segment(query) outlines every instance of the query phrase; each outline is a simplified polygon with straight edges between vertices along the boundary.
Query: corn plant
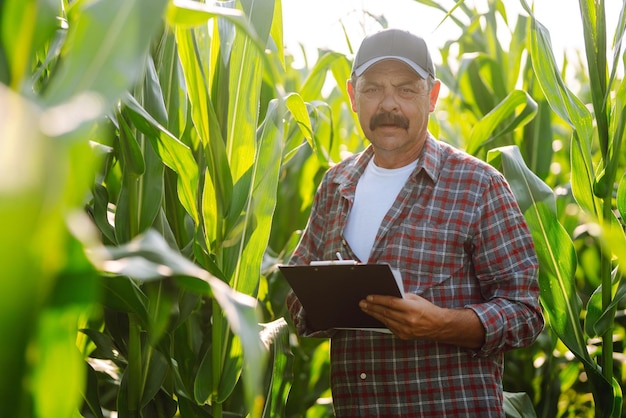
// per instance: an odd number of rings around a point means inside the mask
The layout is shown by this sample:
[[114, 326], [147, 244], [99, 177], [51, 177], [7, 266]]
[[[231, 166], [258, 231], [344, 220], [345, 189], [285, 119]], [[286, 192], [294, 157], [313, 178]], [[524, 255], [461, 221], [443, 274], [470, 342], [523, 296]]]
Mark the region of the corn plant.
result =
[[[540, 260], [541, 299], [549, 324], [549, 330], [558, 336], [558, 342], [544, 334], [534, 347], [521, 353], [533, 353], [527, 359], [526, 375], [533, 379], [533, 363], [539, 361], [550, 376], [532, 390], [539, 415], [571, 414], [577, 416], [591, 414], [584, 398], [578, 396], [557, 408], [553, 395], [571, 399], [575, 385], [586, 387], [594, 396], [593, 416], [621, 416], [623, 379], [618, 362], [614, 360], [613, 346], [623, 340], [623, 327], [615, 325], [614, 318], [623, 296], [621, 278], [624, 270], [626, 241], [624, 234], [624, 158], [621, 151], [623, 136], [623, 88], [617, 70], [624, 32], [624, 13], [622, 9], [613, 46], [613, 66], [608, 66], [604, 2], [580, 1], [579, 6], [584, 29], [586, 65], [581, 66], [578, 80], [588, 84], [578, 98], [567, 86], [565, 79], [568, 60], [559, 70], [550, 42], [548, 30], [537, 21], [527, 3], [521, 2], [530, 18], [520, 17], [511, 34], [510, 48], [506, 52], [497, 40], [497, 16], [508, 22], [503, 2], [491, 1], [489, 12], [480, 16], [460, 1], [451, 11], [435, 4], [465, 30], [458, 42], [461, 53], [459, 71], [455, 74], [444, 65], [442, 77], [452, 89], [451, 103], [455, 108], [468, 109], [457, 117], [451, 110], [442, 129], [469, 141], [459, 145], [497, 166], [507, 177], [531, 228]], [[556, 362], [550, 353], [561, 351], [561, 343], [581, 362], [587, 383], [581, 384], [576, 367], [564, 361]], [[523, 372], [520, 356], [507, 355], [506, 369]], [[522, 53], [526, 49], [532, 58], [523, 67]], [[553, 162], [559, 164], [561, 171], [553, 172], [549, 169]], [[513, 90], [519, 76], [524, 90]], [[466, 26], [459, 12], [465, 13], [471, 22]], [[442, 50], [444, 59], [450, 58], [447, 47]], [[590, 245], [595, 249], [592, 257], [586, 248]], [[584, 256], [587, 265], [581, 265], [578, 258]], [[569, 152], [569, 158], [562, 159], [562, 151]], [[560, 140], [569, 134], [572, 141]], [[558, 153], [552, 148], [559, 143]]]
[[[225, 413], [258, 416], [280, 416], [289, 387], [288, 379], [273, 379], [291, 370], [284, 319], [262, 325], [256, 299], [260, 284], [261, 263], [269, 236], [286, 133], [312, 131], [306, 105], [299, 95], [285, 95], [276, 74], [284, 67], [280, 2], [230, 2], [218, 7], [195, 2], [87, 1], [73, 2], [2, 2], [2, 33], [0, 55], [3, 186], [2, 190], [3, 264], [7, 264], [7, 280], [3, 280], [2, 335], [12, 342], [0, 353], [3, 369], [1, 409], [10, 416], [70, 416], [79, 411], [86, 416], [105, 416], [116, 410], [119, 416], [221, 416]], [[285, 119], [293, 120], [290, 132], [285, 127]]]
[[[190, 2], [171, 4], [167, 12], [167, 24], [148, 64], [143, 84], [125, 97], [114, 119], [120, 147], [109, 160], [102, 183], [98, 185], [102, 198], [93, 205], [92, 213], [108, 213], [111, 205], [115, 206], [114, 244], [119, 245], [151, 228], [157, 228], [173, 247], [241, 295], [251, 297], [247, 304], [253, 308], [259, 287], [261, 263], [269, 235], [284, 139], [283, 120], [287, 107], [299, 111], [306, 128], [308, 119], [304, 103], [296, 95], [284, 100], [275, 72], [280, 68], [282, 28], [273, 1], [263, 2], [222, 3], [223, 8]], [[214, 301], [169, 291], [159, 285], [158, 289], [145, 284], [147, 312], [162, 305], [162, 311], [149, 316], [161, 318], [174, 306], [183, 316], [155, 326], [157, 332], [148, 328], [149, 341], [142, 340], [145, 324], [138, 320], [133, 322], [136, 312], [124, 310], [123, 319], [128, 315], [128, 351], [131, 356], [131, 333], [135, 333], [135, 354], [126, 364], [126, 370], [151, 386], [134, 387], [135, 404], [145, 413], [177, 410], [170, 405], [176, 393], [178, 411], [185, 416], [222, 416], [225, 412], [271, 416], [281, 410], [288, 385], [282, 381], [275, 382], [271, 375], [265, 385], [262, 373], [265, 364], [256, 317], [242, 309], [234, 310], [214, 292]], [[278, 87], [278, 98], [263, 102], [264, 114], [259, 113], [263, 82]], [[265, 55], [265, 50], [270, 34], [276, 45], [274, 54]], [[260, 334], [276, 338], [279, 321]], [[105, 328], [115, 329], [119, 319], [104, 317]], [[102, 230], [109, 229], [109, 215], [96, 221]], [[112, 339], [123, 343], [126, 335], [124, 329]], [[163, 403], [148, 401], [156, 394], [163, 394]], [[288, 368], [288, 363], [275, 356], [274, 364]], [[113, 300], [120, 293], [113, 289]], [[118, 312], [117, 306], [106, 306]], [[150, 373], [159, 373], [153, 380]], [[161, 264], [171, 268], [171, 262]]]
[[[591, 106], [587, 106], [567, 88], [557, 69], [550, 47], [549, 33], [533, 16], [530, 7], [523, 1], [524, 7], [531, 16], [532, 25], [529, 47], [539, 83], [553, 111], [572, 127], [571, 160], [571, 185], [573, 195], [592, 228], [590, 233], [600, 244], [599, 285], [588, 301], [582, 327], [579, 319], [584, 310], [572, 284], [577, 261], [573, 247], [567, 236], [544, 207], [538, 205], [533, 213], [534, 236], [540, 248], [544, 266], [542, 299], [553, 328], [560, 338], [583, 364], [593, 388], [596, 416], [621, 416], [622, 404], [622, 391], [620, 383], [614, 376], [615, 367], [613, 354], [614, 318], [624, 290], [620, 284], [623, 273], [626, 269], [624, 225], [624, 160], [621, 150], [626, 120], [624, 96], [626, 90], [617, 76], [618, 57], [622, 54], [622, 41], [626, 27], [623, 7], [613, 43], [613, 64], [610, 68], [607, 56], [607, 33], [604, 1], [594, 2], [580, 0], [579, 5], [584, 33], [586, 62], [589, 75]], [[588, 347], [588, 339], [600, 337], [603, 341], [597, 348], [598, 362], [594, 361]]]
[[[1, 64], [0, 77], [2, 126], [0, 136], [3, 173], [2, 202], [2, 264], [6, 267], [2, 281], [1, 333], [6, 340], [0, 355], [3, 370], [1, 410], [8, 416], [69, 416], [79, 409], [86, 376], [84, 360], [76, 347], [77, 329], [95, 307], [97, 296], [97, 273], [85, 254], [83, 244], [71, 230], [85, 231], [90, 223], [78, 214], [92, 180], [97, 159], [88, 139], [106, 134], [98, 128], [102, 117], [115, 98], [136, 81], [149, 45], [149, 38], [155, 31], [165, 2], [151, 3], [148, 13], [141, 12], [147, 6], [141, 2], [128, 2], [123, 14], [115, 14], [118, 4], [70, 8], [65, 3], [8, 1], [1, 4]], [[107, 44], [103, 38], [98, 39], [98, 27], [89, 27], [94, 14], [109, 22], [119, 20], [115, 39], [106, 39], [114, 44], [138, 26], [142, 16], [151, 23], [143, 26], [148, 39], [132, 35], [124, 48], [98, 48]], [[72, 34], [66, 31], [68, 22], [77, 23]], [[122, 62], [126, 72], [113, 71]], [[61, 54], [63, 59], [47, 58]]]
[[[366, 146], [354, 114], [349, 108], [344, 84], [350, 73], [349, 58], [334, 52], [323, 53], [309, 70], [295, 71], [283, 53], [281, 1], [227, 1], [211, 5], [188, 1], [10, 1], [0, 2], [0, 256], [4, 269], [0, 287], [0, 332], [9, 342], [0, 348], [2, 412], [12, 416], [106, 416], [113, 410], [120, 416], [327, 416], [331, 413], [327, 340], [289, 338], [284, 301], [287, 286], [274, 267], [288, 258], [306, 222], [316, 185], [329, 165]], [[523, 1], [528, 16], [519, 16], [506, 48], [497, 37], [499, 22], [509, 23], [504, 2], [494, 0], [483, 15], [460, 1], [453, 8], [423, 0], [460, 26], [464, 35], [444, 46], [438, 75], [449, 89], [429, 127], [434, 134], [492, 163], [506, 175], [532, 229], [540, 258], [541, 299], [550, 325], [532, 347], [507, 354], [505, 369], [506, 408], [510, 416], [592, 416], [620, 416], [623, 379], [618, 359], [624, 352], [624, 325], [619, 315], [624, 291], [621, 281], [625, 265], [623, 223], [626, 206], [625, 162], [622, 153], [624, 90], [616, 69], [624, 30], [623, 16], [619, 21], [610, 69], [607, 60], [603, 2], [579, 2], [586, 35], [585, 62], [575, 69], [582, 88], [577, 97], [563, 81], [573, 64], [565, 60], [559, 70], [549, 44], [549, 34]], [[338, 86], [324, 97], [321, 89], [330, 73]], [[594, 394], [593, 408], [584, 395]], [[570, 353], [581, 361], [569, 362]]]

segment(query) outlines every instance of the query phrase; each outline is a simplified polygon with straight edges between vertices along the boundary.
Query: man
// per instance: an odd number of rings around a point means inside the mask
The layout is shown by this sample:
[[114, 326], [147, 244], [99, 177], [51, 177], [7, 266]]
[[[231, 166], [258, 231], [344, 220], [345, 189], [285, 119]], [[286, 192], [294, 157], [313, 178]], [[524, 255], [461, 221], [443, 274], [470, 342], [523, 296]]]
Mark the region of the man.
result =
[[383, 322], [393, 334], [346, 330], [311, 331], [306, 322], [306, 315], [294, 293], [290, 292], [286, 302], [299, 336], [327, 336], [331, 338], [331, 385], [336, 416], [497, 417], [504, 417], [502, 380], [504, 351], [530, 345], [543, 328], [543, 316], [538, 302], [537, 259], [525, 221], [503, 176], [487, 164], [434, 139], [427, 130], [429, 114], [435, 109], [440, 86], [425, 40], [405, 31], [388, 29], [365, 38], [355, 58], [352, 77], [347, 90], [363, 131], [371, 144], [366, 150], [339, 163], [327, 172], [318, 190], [308, 225], [290, 263], [301, 264], [334, 258], [335, 253], [367, 263], [387, 263], [401, 272], [406, 299], [372, 294], [359, 303], [362, 310]]

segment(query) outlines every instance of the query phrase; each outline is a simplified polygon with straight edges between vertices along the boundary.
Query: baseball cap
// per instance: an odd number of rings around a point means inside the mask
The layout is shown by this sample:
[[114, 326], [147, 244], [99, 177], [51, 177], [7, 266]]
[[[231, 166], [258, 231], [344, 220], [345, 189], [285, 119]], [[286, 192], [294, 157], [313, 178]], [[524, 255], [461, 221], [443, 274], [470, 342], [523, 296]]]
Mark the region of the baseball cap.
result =
[[435, 77], [435, 72], [433, 63], [426, 43], [424, 39], [407, 31], [398, 29], [385, 29], [364, 38], [354, 60], [352, 73], [358, 76], [362, 75], [368, 68], [374, 64], [383, 60], [392, 59], [400, 60], [408, 65], [424, 79], [430, 76]]

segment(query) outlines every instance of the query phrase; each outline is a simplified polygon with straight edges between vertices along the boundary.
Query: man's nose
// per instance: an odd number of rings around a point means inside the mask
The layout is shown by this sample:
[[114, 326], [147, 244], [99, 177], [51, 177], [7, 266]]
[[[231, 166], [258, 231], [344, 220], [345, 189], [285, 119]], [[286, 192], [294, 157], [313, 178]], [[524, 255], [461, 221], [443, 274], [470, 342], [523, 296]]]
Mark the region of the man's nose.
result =
[[398, 103], [397, 98], [393, 89], [384, 89], [383, 94], [380, 105], [382, 109], [386, 111], [390, 111], [394, 110], [398, 108]]

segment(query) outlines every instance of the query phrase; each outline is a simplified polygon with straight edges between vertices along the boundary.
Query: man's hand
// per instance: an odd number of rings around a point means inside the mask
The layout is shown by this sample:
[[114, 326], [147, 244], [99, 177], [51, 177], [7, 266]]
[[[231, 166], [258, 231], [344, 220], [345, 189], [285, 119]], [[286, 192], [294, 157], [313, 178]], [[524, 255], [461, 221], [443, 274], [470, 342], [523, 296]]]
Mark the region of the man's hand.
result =
[[359, 303], [360, 308], [366, 313], [381, 321], [393, 334], [402, 339], [407, 340], [420, 338], [476, 349], [483, 345], [485, 336], [484, 328], [477, 315], [470, 309], [447, 309], [438, 307], [420, 296], [406, 293], [405, 299], [390, 296], [376, 295], [370, 295]]

